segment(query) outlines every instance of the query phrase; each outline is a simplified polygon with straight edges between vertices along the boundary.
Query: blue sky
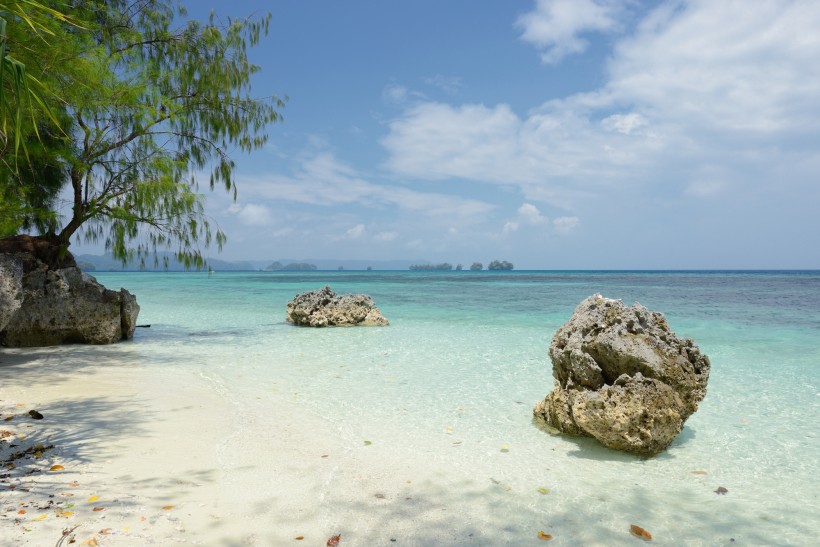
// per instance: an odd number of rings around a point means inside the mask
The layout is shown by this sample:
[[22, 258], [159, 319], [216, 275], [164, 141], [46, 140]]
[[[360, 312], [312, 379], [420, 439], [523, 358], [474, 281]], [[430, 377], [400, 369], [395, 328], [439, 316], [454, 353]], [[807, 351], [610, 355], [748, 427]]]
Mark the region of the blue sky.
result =
[[221, 15], [240, 16], [273, 11], [270, 34], [251, 54], [262, 70], [254, 82], [254, 94], [288, 96], [283, 123], [271, 126], [269, 146], [248, 156], [236, 153], [238, 200], [218, 191], [207, 196], [207, 211], [229, 235], [222, 259], [403, 259], [466, 264], [508, 259], [520, 269], [741, 268], [820, 268], [820, 68], [820, 1], [679, 1], [543, 0], [285, 1], [197, 0], [190, 15], [204, 17], [210, 7]]

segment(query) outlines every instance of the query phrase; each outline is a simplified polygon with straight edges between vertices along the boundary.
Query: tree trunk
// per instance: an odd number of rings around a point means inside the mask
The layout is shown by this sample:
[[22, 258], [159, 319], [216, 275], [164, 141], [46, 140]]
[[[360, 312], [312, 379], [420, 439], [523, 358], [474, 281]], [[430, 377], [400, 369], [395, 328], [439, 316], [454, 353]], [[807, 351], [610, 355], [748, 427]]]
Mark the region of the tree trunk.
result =
[[71, 169], [71, 182], [73, 190], [73, 215], [69, 222], [57, 236], [61, 245], [67, 250], [70, 245], [70, 239], [85, 221], [86, 205], [83, 200], [82, 190], [83, 188], [83, 175], [76, 169]]

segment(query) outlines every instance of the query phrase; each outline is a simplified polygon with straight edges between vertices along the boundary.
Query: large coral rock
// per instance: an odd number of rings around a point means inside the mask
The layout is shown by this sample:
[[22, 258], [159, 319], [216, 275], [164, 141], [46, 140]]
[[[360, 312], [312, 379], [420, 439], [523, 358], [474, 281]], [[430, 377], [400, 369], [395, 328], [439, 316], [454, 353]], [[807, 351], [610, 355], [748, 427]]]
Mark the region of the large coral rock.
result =
[[307, 292], [297, 295], [286, 307], [286, 320], [296, 325], [314, 327], [337, 326], [385, 326], [389, 324], [388, 320], [383, 317], [370, 296], [362, 294], [338, 295], [327, 286], [320, 290]]
[[4, 330], [14, 315], [22, 304], [23, 297], [22, 290], [23, 265], [21, 260], [15, 258], [9, 255], [0, 254], [0, 333]]
[[110, 291], [73, 265], [73, 260], [61, 263], [55, 268], [27, 253], [0, 254], [0, 345], [19, 347], [45, 346], [73, 343], [106, 344], [133, 337], [139, 308], [135, 297], [126, 290]]
[[643, 455], [652, 455], [664, 450], [681, 431], [685, 420], [694, 412], [705, 395], [710, 369], [710, 361], [690, 339], [680, 339], [670, 329], [662, 313], [650, 311], [638, 303], [629, 308], [620, 301], [594, 295], [581, 302], [568, 322], [557, 331], [548, 350], [553, 364], [554, 388], [534, 409], [535, 417], [563, 433], [594, 437], [607, 447]]

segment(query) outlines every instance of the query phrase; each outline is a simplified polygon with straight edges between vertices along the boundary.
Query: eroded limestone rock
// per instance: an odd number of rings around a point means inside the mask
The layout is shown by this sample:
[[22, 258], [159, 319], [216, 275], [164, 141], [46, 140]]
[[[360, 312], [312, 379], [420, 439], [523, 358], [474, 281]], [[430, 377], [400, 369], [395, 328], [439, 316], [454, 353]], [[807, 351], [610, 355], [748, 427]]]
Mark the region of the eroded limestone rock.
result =
[[387, 326], [390, 322], [383, 317], [370, 296], [362, 294], [338, 295], [328, 286], [320, 290], [306, 292], [296, 296], [292, 301], [287, 304], [286, 313], [286, 320], [296, 325], [315, 327], [338, 326]]
[[565, 434], [592, 436], [608, 447], [643, 455], [653, 455], [665, 449], [680, 432], [686, 419], [696, 411], [705, 394], [710, 368], [709, 360], [690, 339], [680, 339], [670, 329], [663, 315], [636, 304], [629, 308], [620, 301], [593, 295], [580, 303], [569, 322], [560, 328], [553, 339], [548, 352], [553, 363], [554, 389], [534, 409], [534, 417]]
[[11, 347], [24, 347], [45, 346], [72, 343], [106, 344], [133, 337], [139, 308], [135, 297], [126, 290], [114, 291], [107, 289], [75, 266], [53, 268], [29, 253], [0, 254], [0, 344]]
[[4, 330], [13, 316], [22, 304], [22, 288], [23, 266], [22, 261], [14, 258], [10, 255], [0, 254], [0, 333]]

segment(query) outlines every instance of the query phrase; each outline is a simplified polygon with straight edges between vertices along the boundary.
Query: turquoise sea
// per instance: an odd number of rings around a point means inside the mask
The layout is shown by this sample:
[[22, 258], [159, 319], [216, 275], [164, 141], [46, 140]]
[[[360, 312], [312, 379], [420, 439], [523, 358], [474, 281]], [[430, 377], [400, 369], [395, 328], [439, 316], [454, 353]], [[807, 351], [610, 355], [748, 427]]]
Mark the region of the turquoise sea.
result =
[[[113, 359], [124, 346], [147, 369], [185, 366], [207, 380], [257, 429], [267, 420], [287, 420], [304, 413], [329, 424], [357, 459], [374, 455], [398, 469], [406, 460], [408, 470], [421, 461], [431, 468], [439, 487], [427, 505], [367, 509], [386, 524], [406, 521], [405, 545], [433, 544], [412, 522], [443, 510], [451, 544], [538, 544], [536, 533], [542, 529], [566, 545], [613, 545], [640, 542], [628, 534], [631, 522], [648, 529], [660, 545], [815, 545], [820, 532], [820, 271], [745, 272], [386, 272], [320, 271], [303, 273], [235, 272], [196, 273], [98, 272], [95, 277], [109, 288], [124, 287], [137, 295], [141, 310], [135, 341], [100, 350]], [[707, 396], [668, 451], [648, 460], [607, 450], [592, 440], [551, 435], [532, 424], [532, 408], [553, 386], [547, 349], [554, 334], [581, 300], [595, 292], [662, 312], [677, 335], [693, 339], [713, 363]], [[385, 328], [302, 329], [285, 323], [285, 305], [295, 294], [329, 285], [338, 293], [369, 293], [392, 325]], [[316, 502], [329, 520], [352, 528], [357, 508], [338, 506], [328, 495]], [[270, 415], [266, 406], [271, 397], [288, 398], [294, 416]], [[394, 544], [388, 530], [383, 538], [360, 539], [360, 544]], [[242, 451], [241, 435], [236, 436], [236, 452]]]

